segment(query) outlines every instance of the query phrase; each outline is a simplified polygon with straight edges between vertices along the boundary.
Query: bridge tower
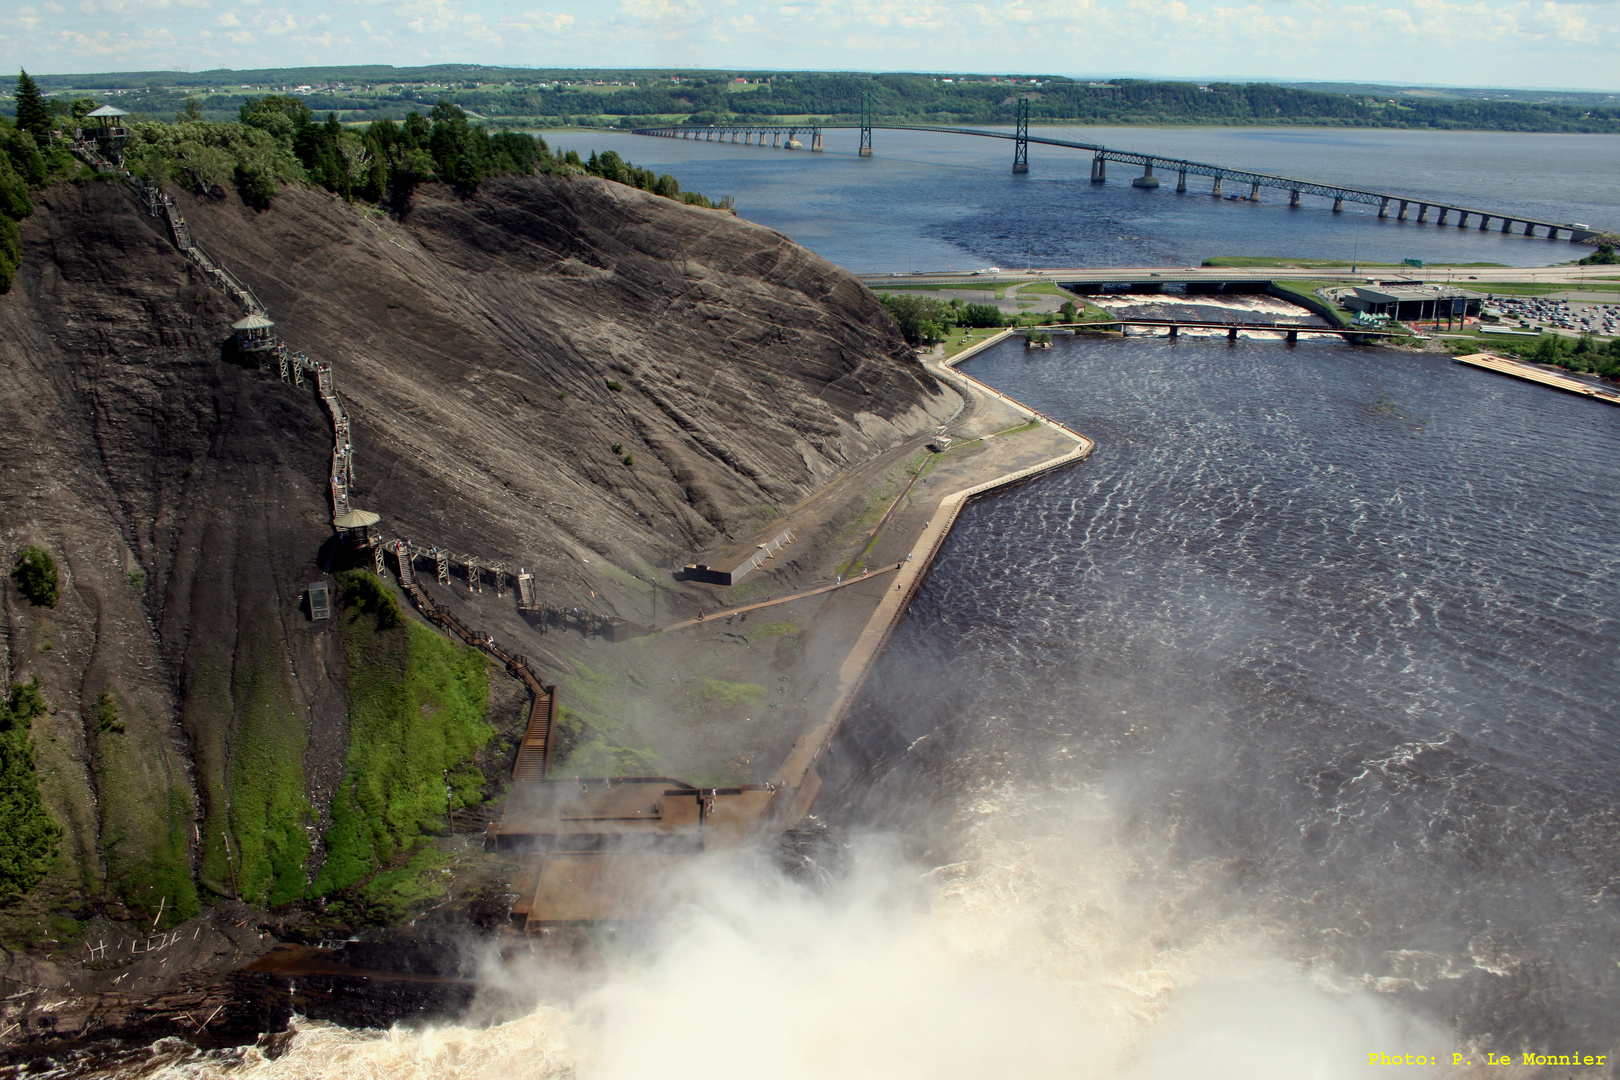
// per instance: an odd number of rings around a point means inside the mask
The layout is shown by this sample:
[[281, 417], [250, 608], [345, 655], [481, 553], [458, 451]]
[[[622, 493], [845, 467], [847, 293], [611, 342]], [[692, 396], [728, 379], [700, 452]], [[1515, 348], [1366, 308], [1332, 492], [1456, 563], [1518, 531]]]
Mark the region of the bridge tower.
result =
[[869, 157], [873, 155], [872, 142], [872, 123], [871, 94], [863, 91], [862, 95], [859, 157]]
[[1020, 96], [1017, 105], [1017, 118], [1015, 138], [1015, 151], [1012, 169], [1013, 173], [1028, 173], [1028, 142], [1029, 98]]

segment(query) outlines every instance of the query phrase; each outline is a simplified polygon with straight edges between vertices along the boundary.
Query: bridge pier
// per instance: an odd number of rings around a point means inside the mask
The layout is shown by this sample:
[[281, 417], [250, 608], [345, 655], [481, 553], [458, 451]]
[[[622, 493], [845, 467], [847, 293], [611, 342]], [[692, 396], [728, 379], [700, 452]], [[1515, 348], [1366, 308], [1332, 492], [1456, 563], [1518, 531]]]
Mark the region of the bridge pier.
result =
[[1547, 239], [1552, 240], [1556, 240], [1558, 237], [1558, 227], [1548, 225], [1547, 228]]
[[1446, 224], [1449, 208], [1445, 207], [1440, 208], [1439, 216], [1436, 222], [1437, 226], [1443, 226]]
[[1187, 189], [1187, 171], [1184, 169], [1179, 172], [1176, 191], [1178, 194], [1185, 193]]
[[1178, 336], [1178, 326], [1174, 324], [1171, 324], [1168, 329], [1168, 337], [1175, 340]]
[[813, 131], [811, 148], [812, 152], [823, 152], [823, 136], [822, 131], [818, 128]]
[[1459, 211], [1459, 219], [1457, 225], [1458, 228], [1466, 228], [1469, 212], [1464, 210], [1465, 211]]
[[1405, 221], [1407, 217], [1409, 202], [1404, 200], [1400, 200], [1398, 216], [1398, 220]]
[[1096, 154], [1093, 159], [1091, 170], [1091, 182], [1097, 183], [1106, 181], [1106, 159], [1100, 154]]
[[1512, 234], [1513, 219], [1509, 218], [1503, 218], [1500, 232], [1504, 234]]
[[752, 129], [744, 132], [744, 145], [752, 145], [753, 137]]
[[1426, 222], [1429, 208], [1427, 204], [1420, 203], [1417, 220], [1420, 224]]
[[1343, 200], [1342, 196], [1335, 196], [1333, 207], [1333, 213], [1341, 213], [1343, 209]]
[[1153, 175], [1152, 166], [1152, 160], [1148, 159], [1145, 163], [1145, 171], [1143, 175], [1132, 180], [1132, 186], [1147, 189], [1156, 189], [1161, 182]]
[[1390, 200], [1388, 197], [1382, 199], [1378, 214], [1379, 219], [1383, 219], [1388, 217]]
[[1479, 231], [1487, 231], [1491, 219], [1489, 215], [1481, 213], [1480, 218]]
[[1296, 345], [1298, 341], [1298, 331], [1290, 329], [1286, 334], [1286, 343], [1290, 345]]
[[1260, 202], [1259, 197], [1260, 185], [1257, 183], [1252, 183], [1250, 192], [1248, 198], [1250, 202]]
[[1297, 188], [1290, 191], [1290, 199], [1289, 204], [1290, 208], [1296, 208], [1300, 206], [1300, 199], [1301, 193]]
[[781, 131], [773, 132], [772, 148], [781, 148]]
[[1213, 177], [1211, 196], [1219, 199], [1222, 195], [1222, 177], [1218, 176]]
[[1236, 341], [1238, 338], [1238, 328], [1234, 327], [1227, 331], [1227, 339], [1230, 341]]

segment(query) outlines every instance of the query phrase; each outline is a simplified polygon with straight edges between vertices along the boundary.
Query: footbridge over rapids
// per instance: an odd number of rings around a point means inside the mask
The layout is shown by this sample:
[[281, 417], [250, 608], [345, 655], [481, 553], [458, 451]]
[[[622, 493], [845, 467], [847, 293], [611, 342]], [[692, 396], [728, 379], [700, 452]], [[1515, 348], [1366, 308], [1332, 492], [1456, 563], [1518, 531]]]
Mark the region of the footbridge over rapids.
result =
[[[633, 134], [765, 146], [769, 136], [771, 148], [802, 149], [801, 135], [809, 136], [811, 152], [823, 151], [826, 130], [855, 130], [860, 133], [859, 156], [873, 156], [873, 130], [918, 131], [1013, 141], [1013, 172], [1028, 172], [1028, 146], [1034, 144], [1091, 153], [1091, 182], [1106, 183], [1109, 161], [1142, 170], [1130, 181], [1134, 187], [1159, 188], [1162, 176], [1176, 175], [1176, 193], [1188, 193], [1190, 176], [1208, 179], [1210, 197], [1259, 202], [1263, 188], [1288, 193], [1288, 206], [1299, 207], [1304, 196], [1331, 199], [1334, 212], [1342, 211], [1346, 202], [1377, 206], [1379, 218], [1410, 220], [1444, 226], [1454, 220], [1456, 227], [1532, 236], [1583, 242], [1600, 233], [1586, 224], [1548, 221], [1520, 214], [1389, 191], [1379, 191], [1236, 168], [1162, 155], [1114, 149], [1100, 144], [1029, 134], [1027, 103], [1023, 101], [1015, 131], [893, 123], [773, 123], [720, 126], [663, 125], [634, 128]], [[1228, 195], [1227, 184], [1238, 190]]]

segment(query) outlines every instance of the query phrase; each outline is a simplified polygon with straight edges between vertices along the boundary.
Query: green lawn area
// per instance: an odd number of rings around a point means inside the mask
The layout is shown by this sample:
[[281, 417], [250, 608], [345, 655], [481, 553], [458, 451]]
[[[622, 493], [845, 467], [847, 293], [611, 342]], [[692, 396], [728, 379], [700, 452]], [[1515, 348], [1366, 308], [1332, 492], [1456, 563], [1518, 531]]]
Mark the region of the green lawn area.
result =
[[1344, 283], [1328, 280], [1308, 279], [1304, 280], [1280, 280], [1272, 283], [1287, 292], [1310, 298], [1315, 302], [1326, 305], [1336, 314], [1342, 325], [1357, 325], [1353, 313], [1316, 293], [1316, 289], [1326, 286], [1336, 286]]
[[1611, 283], [1602, 279], [1575, 283], [1551, 283], [1517, 282], [1512, 283], [1484, 282], [1468, 283], [1452, 282], [1458, 287], [1469, 291], [1502, 295], [1518, 295], [1541, 296], [1558, 293], [1575, 292], [1611, 292], [1620, 293], [1620, 282]]
[[943, 291], [984, 293], [986, 299], [1003, 299], [1006, 287], [989, 285], [977, 287], [970, 281], [958, 284], [927, 284], [911, 285], [901, 284], [872, 286], [874, 292], [936, 292]]
[[[1348, 269], [1353, 267], [1380, 268], [1406, 268], [1402, 263], [1258, 256], [1218, 256], [1204, 259], [1200, 265], [1207, 267], [1236, 268], [1319, 268]], [[1435, 267], [1483, 268], [1500, 267], [1507, 265], [1493, 262], [1473, 262], [1469, 263], [1426, 263], [1424, 268]]]
[[953, 329], [944, 342], [945, 357], [949, 359], [968, 348], [1002, 332], [1004, 328]]

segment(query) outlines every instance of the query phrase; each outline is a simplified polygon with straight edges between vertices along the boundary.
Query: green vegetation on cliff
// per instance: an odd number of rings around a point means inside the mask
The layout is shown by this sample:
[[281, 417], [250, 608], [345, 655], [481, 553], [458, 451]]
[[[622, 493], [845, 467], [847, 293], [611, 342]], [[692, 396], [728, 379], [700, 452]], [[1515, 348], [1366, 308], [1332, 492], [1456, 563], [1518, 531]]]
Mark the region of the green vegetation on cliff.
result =
[[237, 724], [226, 776], [229, 793], [228, 818], [238, 895], [249, 902], [274, 905], [302, 897], [307, 883], [305, 867], [311, 848], [305, 826], [312, 812], [304, 793], [303, 755], [306, 745], [304, 718], [295, 698], [290, 669], [275, 621], [265, 618], [247, 624], [238, 640], [231, 686]]
[[674, 70], [593, 71], [448, 65], [409, 69], [375, 65], [246, 71], [156, 72], [41, 77], [41, 86], [69, 101], [75, 94], [117, 88], [121, 107], [150, 115], [170, 116], [183, 110], [215, 119], [231, 116], [251, 94], [294, 91], [316, 113], [334, 112], [343, 123], [403, 118], [445, 100], [496, 124], [632, 126], [647, 122], [723, 123], [733, 120], [818, 117], [848, 120], [860, 115], [862, 93], [871, 93], [877, 118], [914, 123], [1012, 123], [1018, 96], [1028, 95], [1035, 121], [1098, 124], [1278, 125], [1604, 132], [1620, 131], [1620, 111], [1611, 93], [1414, 90], [1358, 84], [1335, 87], [1127, 79], [1088, 82], [1047, 75], [1016, 74], [793, 72]]
[[170, 926], [197, 913], [200, 901], [191, 871], [190, 852], [193, 824], [193, 803], [182, 764], [157, 719], [123, 701], [111, 690], [103, 693], [90, 711], [90, 737], [94, 746], [93, 763], [100, 842], [108, 895], [156, 925]]
[[28, 685], [12, 685], [9, 700], [0, 701], [0, 901], [28, 891], [39, 881], [56, 849], [61, 829], [43, 808], [30, 737], [30, 722], [47, 710], [36, 680]]
[[684, 202], [711, 205], [698, 193], [682, 192], [675, 178], [635, 167], [610, 151], [585, 161], [574, 152], [552, 155], [543, 138], [507, 131], [490, 131], [457, 106], [441, 101], [425, 116], [413, 110], [400, 123], [382, 118], [364, 127], [346, 127], [332, 114], [320, 122], [298, 97], [270, 95], [245, 100], [235, 121], [207, 121], [195, 109], [172, 122], [132, 122], [125, 150], [127, 164], [137, 175], [160, 182], [176, 182], [199, 194], [222, 194], [233, 185], [246, 203], [262, 208], [271, 204], [281, 183], [309, 182], [348, 199], [402, 204], [419, 184], [437, 180], [470, 191], [487, 178], [543, 172], [584, 172]]
[[450, 811], [478, 803], [485, 778], [469, 759], [495, 732], [484, 720], [488, 693], [488, 666], [482, 655], [404, 617], [393, 594], [370, 572], [355, 571], [343, 576], [340, 627], [348, 665], [350, 744], [343, 779], [331, 805], [331, 827], [325, 838], [325, 862], [310, 891], [321, 896], [356, 888], [365, 902], [391, 912], [431, 891], [422, 878], [439, 860], [424, 838], [446, 832]]
[[54, 607], [59, 600], [59, 575], [53, 559], [47, 551], [37, 546], [29, 546], [18, 556], [11, 573], [24, 596], [37, 606]]
[[47, 158], [41, 147], [48, 147], [52, 121], [52, 110], [32, 78], [25, 71], [20, 74], [16, 89], [16, 122], [0, 118], [0, 293], [8, 292], [21, 258], [21, 243], [17, 224], [34, 210], [29, 190], [43, 187], [55, 164]]

